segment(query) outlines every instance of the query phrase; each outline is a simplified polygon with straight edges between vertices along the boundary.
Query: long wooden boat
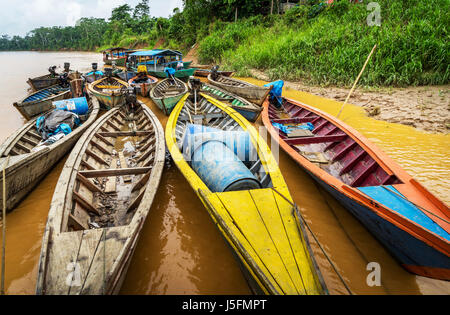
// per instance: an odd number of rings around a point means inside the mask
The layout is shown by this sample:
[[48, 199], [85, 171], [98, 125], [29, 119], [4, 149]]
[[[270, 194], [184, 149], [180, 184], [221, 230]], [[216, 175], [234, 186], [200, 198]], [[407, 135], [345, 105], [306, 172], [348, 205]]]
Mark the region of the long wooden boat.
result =
[[208, 82], [222, 89], [230, 92], [239, 96], [243, 97], [256, 104], [261, 106], [264, 101], [267, 97], [272, 88], [273, 87], [262, 87], [251, 84], [234, 78], [230, 78], [222, 75], [218, 75], [214, 78], [213, 74], [208, 74]]
[[[194, 75], [194, 74], [196, 70], [195, 68], [187, 68], [189, 69], [184, 69], [176, 70], [174, 74], [172, 75], [176, 78], [188, 78]], [[159, 78], [167, 78], [169, 77], [167, 73], [163, 70], [153, 70], [151, 66], [148, 66], [147, 69], [148, 74]]]
[[81, 116], [82, 124], [76, 128], [69, 134], [50, 145], [41, 146], [41, 150], [34, 150], [42, 140], [41, 136], [36, 130], [36, 118], [30, 121], [7, 138], [0, 147], [0, 168], [2, 170], [8, 158], [9, 160], [5, 172], [6, 177], [7, 195], [6, 206], [8, 211], [12, 210], [40, 181], [65, 154], [72, 148], [83, 133], [96, 120], [99, 110], [99, 105], [96, 99], [92, 99], [89, 103], [90, 111], [86, 116]]
[[97, 70], [95, 71], [91, 71], [84, 74], [83, 76], [85, 79], [87, 83], [92, 83], [104, 77], [104, 73], [101, 71]]
[[70, 97], [70, 87], [62, 87], [59, 85], [55, 85], [50, 87], [43, 89], [33, 93], [26, 97], [21, 101], [13, 104], [16, 108], [26, 119], [30, 119], [53, 108], [51, 103], [54, 101], [65, 99]]
[[123, 105], [125, 102], [125, 91], [128, 87], [128, 83], [117, 78], [113, 77], [105, 77], [87, 85], [87, 90], [95, 96], [104, 107], [108, 110], [114, 107]]
[[[302, 225], [297, 225], [293, 215], [293, 202], [285, 182], [276, 162], [267, 145], [248, 121], [231, 108], [203, 93], [199, 93], [196, 105], [187, 93], [180, 101], [169, 118], [166, 128], [166, 143], [174, 161], [202, 202], [212, 218], [243, 266], [244, 274], [249, 276], [249, 281], [257, 293], [274, 294], [322, 294], [327, 292], [309, 247], [308, 241]], [[198, 150], [185, 145], [185, 140], [189, 140], [188, 133], [194, 127], [201, 133], [191, 134], [205, 140], [202, 145], [213, 139], [209, 130], [218, 130], [228, 135], [235, 133], [248, 138], [243, 142], [248, 151], [241, 157], [234, 156], [235, 161], [253, 178], [245, 184], [236, 185], [239, 181], [227, 186], [224, 192], [211, 186], [225, 178], [233, 177], [235, 168], [228, 164], [224, 165], [218, 157], [220, 152], [213, 151], [212, 156], [203, 151], [203, 160], [194, 156]], [[210, 157], [214, 167], [210, 170], [195, 168], [193, 161], [209, 161]], [[215, 143], [224, 146], [224, 140]]]
[[249, 121], [254, 122], [258, 119], [262, 110], [262, 107], [256, 105], [247, 100], [232, 93], [219, 88], [219, 87], [205, 83], [203, 83], [200, 91], [222, 102], [231, 107], [243, 116]]
[[119, 47], [113, 47], [115, 48], [110, 48], [103, 51], [103, 60], [106, 65], [112, 65], [113, 63], [117, 66], [124, 67], [126, 66], [127, 58], [128, 56], [126, 52], [127, 51], [125, 48]]
[[[279, 109], [266, 101], [264, 105], [263, 122], [275, 141], [323, 187], [353, 214], [392, 254], [408, 271], [422, 276], [450, 280], [450, 211], [448, 207], [415, 180], [390, 158], [366, 138], [355, 130], [331, 115], [312, 107], [290, 99], [283, 99], [283, 106]], [[311, 122], [315, 128], [311, 131], [299, 130], [295, 126]], [[282, 129], [284, 125], [291, 129], [280, 131], [274, 124]]]
[[[200, 77], [208, 77], [208, 76], [211, 72], [211, 70], [209, 69], [196, 69], [194, 75]], [[228, 77], [231, 77], [234, 73], [235, 72], [229, 71], [217, 71], [218, 74], [221, 75]]]
[[180, 99], [188, 92], [188, 88], [187, 84], [180, 80], [176, 78], [173, 79], [169, 78], [161, 81], [156, 84], [152, 89], [149, 94], [149, 95], [152, 100], [166, 115], [170, 115], [173, 109]]
[[158, 79], [149, 75], [145, 75], [144, 78], [143, 78], [138, 75], [136, 75], [128, 81], [128, 84], [133, 87], [136, 87], [137, 91], [141, 96], [146, 97], [148, 96], [151, 89], [155, 86], [158, 81]]
[[[36, 293], [49, 295], [108, 294], [117, 294], [127, 271], [141, 231], [154, 199], [160, 181], [165, 159], [165, 148], [162, 125], [148, 107], [140, 103], [134, 112], [125, 106], [115, 108], [109, 111], [87, 130], [74, 149], [65, 164], [54, 193], [42, 242], [38, 271]], [[128, 140], [136, 149], [134, 154], [126, 159], [125, 144]]]
[[33, 91], [39, 91], [39, 90], [47, 88], [54, 85], [58, 84], [60, 79], [58, 75], [48, 74], [46, 75], [45, 75], [33, 78], [29, 78], [27, 81], [28, 85], [29, 84]]

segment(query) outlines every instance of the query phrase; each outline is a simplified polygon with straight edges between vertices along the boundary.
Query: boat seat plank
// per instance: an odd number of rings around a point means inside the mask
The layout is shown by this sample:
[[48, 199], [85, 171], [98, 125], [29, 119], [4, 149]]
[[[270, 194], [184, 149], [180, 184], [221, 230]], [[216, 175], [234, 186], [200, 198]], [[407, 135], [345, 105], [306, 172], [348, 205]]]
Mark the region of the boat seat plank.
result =
[[94, 192], [98, 192], [101, 193], [102, 191], [98, 186], [88, 179], [84, 177], [84, 176], [79, 173], [77, 173], [77, 180], [87, 187], [90, 190]]
[[344, 140], [347, 136], [346, 134], [342, 134], [340, 135], [319, 136], [310, 137], [306, 137], [287, 139], [284, 140], [287, 144], [292, 145], [301, 145], [317, 143], [334, 142], [339, 142]]
[[80, 171], [79, 173], [85, 177], [87, 178], [102, 177], [120, 176], [129, 175], [136, 175], [143, 174], [150, 171], [153, 167], [136, 167], [134, 168], [128, 168], [112, 169], [92, 170]]
[[107, 139], [103, 136], [97, 132], [96, 134], [95, 132], [95, 137], [99, 139], [104, 143], [110, 146], [114, 147], [114, 144], [112, 143]]
[[93, 158], [98, 162], [100, 163], [108, 166], [109, 165], [108, 162], [107, 162], [101, 157], [92, 151], [88, 149], [87, 150], [86, 148], [85, 153]]
[[98, 135], [104, 137], [117, 137], [136, 136], [145, 136], [150, 135], [154, 133], [154, 131], [120, 131], [116, 132], [99, 132]]

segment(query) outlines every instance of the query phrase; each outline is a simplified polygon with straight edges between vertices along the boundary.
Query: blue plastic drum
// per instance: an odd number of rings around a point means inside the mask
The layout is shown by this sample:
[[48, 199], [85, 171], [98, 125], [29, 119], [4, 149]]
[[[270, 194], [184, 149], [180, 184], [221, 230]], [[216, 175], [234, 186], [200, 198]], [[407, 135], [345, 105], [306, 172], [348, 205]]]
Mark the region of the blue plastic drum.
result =
[[55, 108], [58, 109], [72, 112], [79, 115], [84, 115], [89, 112], [89, 108], [88, 103], [85, 97], [82, 97], [78, 98], [74, 98], [57, 101], [55, 101], [52, 103]]

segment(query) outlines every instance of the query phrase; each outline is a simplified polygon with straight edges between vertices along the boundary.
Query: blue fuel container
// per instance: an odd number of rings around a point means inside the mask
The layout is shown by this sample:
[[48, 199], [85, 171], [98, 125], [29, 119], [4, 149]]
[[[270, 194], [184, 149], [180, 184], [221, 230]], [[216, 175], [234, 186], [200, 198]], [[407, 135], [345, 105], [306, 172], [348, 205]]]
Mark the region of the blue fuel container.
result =
[[52, 102], [54, 108], [58, 109], [72, 112], [79, 115], [85, 115], [89, 110], [89, 108], [87, 100], [85, 97], [81, 97], [77, 98], [74, 98], [57, 101]]

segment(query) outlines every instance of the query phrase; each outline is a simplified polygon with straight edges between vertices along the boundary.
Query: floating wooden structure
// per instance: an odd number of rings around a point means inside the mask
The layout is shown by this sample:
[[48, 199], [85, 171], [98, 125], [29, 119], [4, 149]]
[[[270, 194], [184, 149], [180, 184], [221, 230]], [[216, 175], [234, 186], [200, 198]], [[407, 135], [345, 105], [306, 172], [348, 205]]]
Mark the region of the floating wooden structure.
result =
[[53, 108], [52, 102], [64, 99], [69, 98], [71, 93], [69, 87], [62, 87], [59, 85], [55, 85], [50, 87], [40, 90], [31, 94], [25, 98], [21, 101], [13, 104], [20, 113], [27, 119], [31, 119], [36, 116], [45, 112]]
[[[262, 117], [265, 125], [276, 142], [326, 190], [354, 215], [391, 253], [407, 271], [420, 275], [439, 279], [450, 280], [450, 211], [448, 207], [408, 174], [390, 158], [360, 133], [336, 118], [320, 110], [296, 101], [284, 98], [282, 107], [278, 108], [266, 101]], [[313, 124], [313, 130], [304, 130], [297, 127], [308, 123]]]
[[[158, 120], [148, 107], [139, 102], [139, 106], [133, 110], [125, 106], [113, 108], [87, 130], [74, 149], [65, 164], [54, 193], [43, 238], [39, 263], [36, 293], [50, 295], [115, 294], [119, 291], [138, 241], [140, 233], [157, 191], [164, 165], [165, 153], [163, 130]], [[124, 149], [126, 140], [132, 143], [136, 150], [133, 154], [128, 156]]]
[[[326, 290], [308, 244], [307, 237], [301, 225], [297, 225], [293, 213], [293, 202], [285, 182], [276, 162], [267, 145], [248, 121], [230, 107], [200, 92], [196, 102], [187, 93], [179, 102], [169, 118], [166, 128], [166, 143], [174, 161], [204, 205], [215, 223], [242, 264], [244, 272], [257, 293], [274, 294], [324, 294]], [[227, 168], [217, 159], [219, 152], [208, 155], [206, 159], [189, 158], [198, 151], [185, 146], [185, 141], [190, 139], [187, 135], [187, 130], [191, 130], [193, 125], [196, 128], [204, 128], [202, 133], [193, 135], [205, 140], [200, 146], [205, 145], [213, 136], [207, 132], [218, 130], [231, 136], [235, 134], [249, 138], [250, 144], [243, 158], [235, 156], [233, 162], [239, 163], [242, 170], [250, 174], [253, 179], [242, 182], [238, 187], [234, 183], [226, 188], [224, 193], [210, 187], [222, 179], [234, 176], [232, 169]], [[209, 172], [194, 170], [194, 161], [209, 161], [209, 157], [216, 165]], [[224, 146], [227, 137], [214, 143]]]
[[117, 78], [113, 77], [105, 77], [92, 83], [88, 84], [87, 90], [95, 96], [99, 100], [100, 104], [104, 106], [108, 110], [114, 107], [123, 105], [125, 102], [125, 92], [128, 87], [128, 83]]
[[221, 75], [214, 76], [212, 73], [208, 75], [208, 81], [213, 85], [217, 86], [222, 89], [230, 92], [239, 96], [243, 97], [252, 102], [256, 104], [261, 106], [263, 102], [267, 97], [273, 86], [267, 87], [262, 87], [251, 84], [234, 78], [231, 78]]
[[133, 87], [136, 87], [137, 93], [144, 97], [148, 96], [151, 89], [155, 86], [158, 81], [158, 79], [149, 75], [145, 75], [141, 76], [139, 74], [131, 78], [128, 82], [128, 84]]
[[180, 99], [188, 92], [188, 88], [187, 84], [180, 80], [176, 78], [169, 78], [161, 81], [156, 84], [152, 89], [149, 94], [149, 95], [152, 100], [166, 115], [170, 115], [173, 109]]
[[89, 113], [82, 120], [82, 124], [76, 128], [69, 134], [52, 144], [41, 146], [41, 150], [34, 150], [42, 140], [41, 136], [36, 130], [36, 119], [33, 119], [6, 139], [0, 147], [0, 169], [8, 156], [10, 160], [6, 169], [7, 195], [7, 211], [12, 210], [40, 181], [68, 151], [72, 148], [83, 133], [96, 120], [99, 110], [99, 105], [96, 99], [91, 99]]
[[103, 53], [103, 62], [107, 65], [111, 65], [114, 63], [116, 66], [125, 67], [127, 62], [127, 49], [120, 47], [115, 47], [104, 50], [102, 53]]

